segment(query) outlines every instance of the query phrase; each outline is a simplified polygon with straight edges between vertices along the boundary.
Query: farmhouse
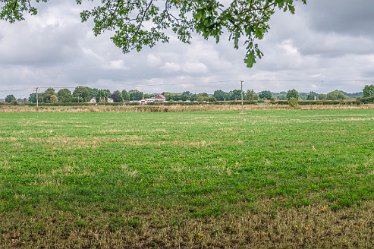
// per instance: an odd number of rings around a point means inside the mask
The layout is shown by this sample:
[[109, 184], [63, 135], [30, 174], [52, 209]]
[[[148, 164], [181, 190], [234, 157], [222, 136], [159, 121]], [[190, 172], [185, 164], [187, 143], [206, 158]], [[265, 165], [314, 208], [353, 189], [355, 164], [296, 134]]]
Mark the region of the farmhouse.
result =
[[[97, 102], [96, 98], [92, 98], [88, 103], [92, 104], [96, 104]], [[106, 102], [109, 103], [114, 103], [114, 100], [112, 98], [108, 98]]]
[[157, 95], [151, 98], [145, 100], [147, 101], [145, 102], [150, 103], [162, 103], [166, 102], [166, 97], [163, 95]]
[[155, 101], [155, 102], [159, 102], [162, 103], [166, 102], [166, 97], [163, 95], [157, 95], [154, 97]]
[[27, 104], [28, 102], [29, 101], [25, 98], [23, 99], [17, 99], [17, 103], [20, 104]]

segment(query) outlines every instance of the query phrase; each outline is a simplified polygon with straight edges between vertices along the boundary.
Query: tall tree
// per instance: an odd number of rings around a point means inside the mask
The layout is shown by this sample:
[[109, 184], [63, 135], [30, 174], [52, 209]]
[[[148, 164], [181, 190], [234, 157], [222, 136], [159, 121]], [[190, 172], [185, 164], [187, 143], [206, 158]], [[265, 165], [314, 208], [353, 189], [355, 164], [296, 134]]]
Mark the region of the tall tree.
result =
[[307, 100], [318, 100], [319, 98], [319, 94], [315, 92], [310, 92], [307, 96]]
[[103, 103], [107, 102], [109, 97], [111, 97], [111, 93], [110, 90], [106, 89], [100, 89], [97, 94], [96, 97], [97, 102]]
[[319, 94], [318, 97], [319, 100], [327, 100], [327, 94]]
[[36, 95], [36, 93], [31, 93], [28, 100], [30, 103], [36, 103], [37, 102], [36, 98], [37, 100]]
[[242, 91], [237, 89], [229, 92], [229, 96], [230, 100], [240, 100], [242, 96]]
[[58, 103], [59, 100], [57, 96], [55, 95], [51, 95], [49, 102], [54, 104]]
[[[200, 93], [198, 94], [197, 95], [196, 100], [199, 102], [214, 102], [212, 98], [206, 93]], [[214, 100], [216, 99], [213, 96]]]
[[269, 91], [263, 91], [259, 93], [259, 98], [261, 99], [265, 99], [269, 100], [272, 99], [272, 93]]
[[51, 103], [51, 96], [56, 95], [56, 93], [54, 89], [52, 88], [48, 88], [44, 93], [43, 92], [41, 96], [42, 98], [42, 102], [47, 103]]
[[188, 91], [186, 91], [182, 93], [181, 96], [181, 100], [184, 101], [191, 100], [192, 93]]
[[[236, 49], [242, 46], [246, 48], [245, 62], [248, 67], [252, 67], [257, 58], [261, 58], [263, 55], [257, 43], [268, 32], [270, 19], [277, 9], [294, 13], [296, 1], [306, 3], [306, 0], [233, 0], [229, 1], [219, 0], [137, 0], [125, 1], [101, 0], [91, 9], [82, 12], [81, 16], [83, 23], [93, 19], [94, 25], [93, 31], [96, 36], [108, 31], [112, 32], [112, 41], [125, 53], [134, 50], [140, 51], [145, 46], [151, 47], [160, 42], [164, 43], [169, 41], [170, 31], [176, 34], [179, 40], [185, 43], [191, 43], [192, 33], [196, 32], [206, 39], [213, 38], [218, 43], [221, 37], [227, 34]], [[24, 13], [37, 14], [36, 2], [45, 2], [49, 0], [0, 0], [0, 18], [12, 22], [24, 19]], [[76, 0], [79, 5], [85, 0]]]
[[119, 102], [123, 102], [123, 97], [121, 92], [117, 90], [118, 91], [113, 92], [111, 96], [111, 98], [112, 98], [114, 102], [119, 103]]
[[14, 95], [8, 95], [7, 97], [6, 95], [5, 102], [8, 103], [15, 103], [17, 101]]
[[333, 91], [327, 94], [327, 100], [343, 100], [348, 98], [343, 91], [338, 90], [334, 90], [336, 91]]
[[274, 97], [278, 100], [287, 100], [287, 92], [282, 91], [279, 93], [273, 95], [277, 95], [272, 97]]
[[131, 101], [137, 101], [143, 99], [144, 93], [137, 90], [130, 90], [129, 92], [129, 96]]
[[363, 97], [373, 97], [374, 95], [374, 85], [366, 85], [363, 90]]
[[213, 95], [214, 98], [219, 101], [223, 101], [227, 100], [229, 96], [228, 97], [228, 93], [227, 93], [222, 90], [216, 90]]
[[57, 94], [57, 95], [59, 102], [71, 102], [72, 100], [72, 94], [70, 90], [68, 89], [60, 89]]
[[299, 94], [297, 90], [293, 89], [291, 91], [290, 89], [287, 93], [287, 100], [295, 99], [299, 99]]
[[96, 93], [94, 90], [94, 89], [87, 87], [83, 86], [80, 86], [76, 87], [73, 93], [73, 96], [77, 101], [82, 102], [86, 102], [90, 101], [94, 96], [95, 98], [97, 94]]
[[254, 90], [248, 90], [246, 93], [245, 98], [246, 96], [246, 100], [253, 100], [251, 101], [256, 100], [258, 99], [258, 95], [256, 94]]
[[123, 90], [122, 93], [122, 97], [124, 101], [129, 101], [130, 99], [129, 93], [125, 90]]

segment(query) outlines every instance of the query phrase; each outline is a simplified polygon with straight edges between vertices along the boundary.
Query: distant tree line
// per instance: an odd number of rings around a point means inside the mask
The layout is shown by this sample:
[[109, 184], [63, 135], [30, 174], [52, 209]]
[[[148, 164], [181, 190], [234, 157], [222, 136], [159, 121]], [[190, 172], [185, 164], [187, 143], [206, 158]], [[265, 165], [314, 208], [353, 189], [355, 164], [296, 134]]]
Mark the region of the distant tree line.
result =
[[[89, 102], [93, 99], [98, 103], [104, 103], [111, 99], [116, 103], [135, 101], [155, 97], [157, 94], [144, 93], [138, 90], [117, 90], [113, 92], [107, 89], [100, 89], [83, 86], [78, 86], [72, 91], [68, 89], [61, 89], [57, 91], [51, 87], [42, 92], [38, 93], [38, 99], [39, 103], [50, 103], [54, 104], [61, 103], [85, 103]], [[334, 101], [339, 100], [344, 100], [361, 97], [366, 98], [374, 98], [374, 85], [366, 85], [364, 88], [362, 93], [354, 94], [347, 93], [339, 90], [335, 90], [326, 94], [321, 94], [314, 92], [304, 93], [300, 93], [296, 90], [292, 89], [287, 92], [274, 93], [270, 91], [262, 91], [257, 93], [253, 90], [250, 90], [243, 92], [243, 96], [244, 100], [252, 101], [265, 100], [286, 100], [290, 101], [305, 100], [330, 100]], [[203, 93], [192, 93], [187, 91], [180, 93], [164, 92], [160, 93], [165, 96], [167, 101], [213, 102], [220, 101], [239, 101], [242, 97], [242, 91], [237, 89], [228, 92], [221, 90], [216, 90], [213, 94]], [[17, 100], [14, 95], [8, 95], [5, 100], [6, 103], [16, 104]], [[37, 103], [37, 98], [36, 93], [31, 93], [28, 99], [28, 102], [33, 103]]]
[[[61, 89], [56, 92], [54, 88], [49, 88], [43, 92], [38, 93], [38, 99], [39, 103], [73, 103], [88, 102], [93, 99], [99, 103], [104, 103], [111, 99], [115, 102], [134, 101], [141, 100], [148, 95], [137, 90], [125, 91], [127, 90], [119, 91], [114, 91], [113, 93], [108, 89], [101, 89], [93, 88], [82, 86], [77, 86], [73, 92], [68, 89]], [[31, 93], [29, 99], [29, 103], [37, 103], [37, 93]]]

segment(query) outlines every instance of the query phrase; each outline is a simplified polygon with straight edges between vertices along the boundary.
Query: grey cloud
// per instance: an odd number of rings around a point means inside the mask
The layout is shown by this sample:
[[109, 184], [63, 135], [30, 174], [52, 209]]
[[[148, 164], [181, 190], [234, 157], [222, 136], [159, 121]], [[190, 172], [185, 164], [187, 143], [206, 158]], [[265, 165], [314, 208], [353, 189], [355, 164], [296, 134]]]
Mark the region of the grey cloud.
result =
[[353, 1], [343, 0], [314, 0], [309, 2], [308, 7], [307, 16], [311, 23], [311, 27], [320, 32], [331, 32], [359, 36], [368, 36], [372, 37], [374, 33], [373, 25], [374, 21], [374, 4], [372, 0], [357, 0]]

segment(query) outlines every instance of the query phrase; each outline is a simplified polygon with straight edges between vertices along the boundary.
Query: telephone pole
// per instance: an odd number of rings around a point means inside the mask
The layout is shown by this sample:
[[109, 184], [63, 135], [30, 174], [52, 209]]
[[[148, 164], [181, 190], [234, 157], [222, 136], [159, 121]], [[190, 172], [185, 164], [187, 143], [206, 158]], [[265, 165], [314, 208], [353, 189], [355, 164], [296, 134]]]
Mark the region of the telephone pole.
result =
[[38, 89], [40, 88], [36, 87], [36, 106], [38, 110], [39, 106], [39, 102], [38, 95]]
[[244, 81], [241, 81], [241, 105], [242, 107], [241, 112], [243, 115], [244, 111], [244, 100], [243, 85]]

